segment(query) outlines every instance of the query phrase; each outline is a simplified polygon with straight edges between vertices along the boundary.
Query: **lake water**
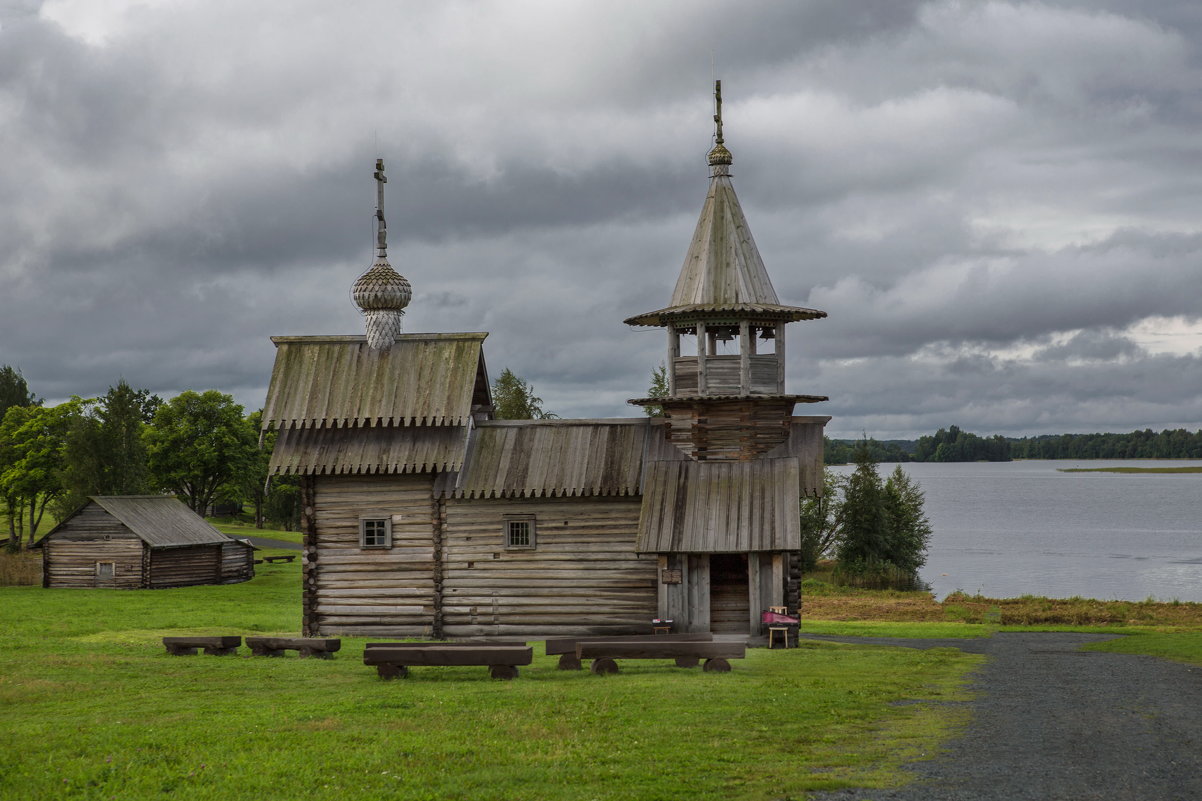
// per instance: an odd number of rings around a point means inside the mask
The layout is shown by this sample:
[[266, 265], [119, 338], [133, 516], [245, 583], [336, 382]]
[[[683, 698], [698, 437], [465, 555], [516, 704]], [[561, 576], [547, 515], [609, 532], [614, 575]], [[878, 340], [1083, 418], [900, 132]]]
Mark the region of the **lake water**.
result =
[[[1202, 474], [1163, 474], [1063, 473], [1057, 468], [1123, 466], [1198, 466], [1199, 461], [1162, 461], [1050, 460], [1001, 463], [905, 463], [901, 467], [920, 484], [926, 499], [925, 510], [934, 530], [922, 576], [939, 599], [957, 589], [993, 597], [1032, 595], [1129, 600], [1157, 599], [1202, 602]], [[896, 465], [882, 464], [879, 471], [884, 478]], [[853, 467], [839, 466], [836, 471], [849, 474]]]

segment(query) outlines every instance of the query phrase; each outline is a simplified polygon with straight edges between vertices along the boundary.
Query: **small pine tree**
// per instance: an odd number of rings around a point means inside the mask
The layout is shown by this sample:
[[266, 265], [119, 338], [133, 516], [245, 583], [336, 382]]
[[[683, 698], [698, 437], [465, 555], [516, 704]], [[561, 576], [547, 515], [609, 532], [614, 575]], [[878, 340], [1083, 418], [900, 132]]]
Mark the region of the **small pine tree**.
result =
[[[652, 372], [647, 398], [666, 398], [669, 394], [669, 387], [665, 363], [661, 362]], [[664, 412], [660, 405], [645, 405], [644, 410], [648, 416], [663, 416]]]
[[886, 559], [902, 571], [914, 574], [926, 563], [926, 553], [932, 529], [923, 509], [924, 497], [920, 488], [898, 465], [885, 483], [884, 492], [889, 524]]

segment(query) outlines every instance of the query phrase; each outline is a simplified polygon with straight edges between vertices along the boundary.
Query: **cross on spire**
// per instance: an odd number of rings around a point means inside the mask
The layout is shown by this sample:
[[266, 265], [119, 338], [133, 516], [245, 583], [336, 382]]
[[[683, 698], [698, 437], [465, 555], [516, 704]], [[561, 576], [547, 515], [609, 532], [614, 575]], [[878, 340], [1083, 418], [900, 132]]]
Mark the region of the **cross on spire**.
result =
[[720, 145], [724, 143], [722, 128], [722, 107], [721, 80], [715, 80], [715, 100], [716, 112], [713, 118], [716, 125], [716, 143]]
[[385, 257], [387, 248], [386, 241], [386, 224], [384, 214], [384, 185], [387, 181], [384, 171], [384, 164], [383, 159], [377, 158], [374, 177], [377, 182], [377, 207], [375, 216], [377, 220], [377, 248], [379, 257]]

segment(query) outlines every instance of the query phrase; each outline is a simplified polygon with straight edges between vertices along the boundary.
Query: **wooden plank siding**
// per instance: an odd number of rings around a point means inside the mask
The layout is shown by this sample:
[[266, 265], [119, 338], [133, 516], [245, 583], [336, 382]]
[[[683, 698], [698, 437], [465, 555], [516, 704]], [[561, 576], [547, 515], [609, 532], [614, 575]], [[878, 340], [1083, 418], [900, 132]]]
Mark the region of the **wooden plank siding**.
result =
[[[447, 499], [443, 573], [443, 629], [447, 636], [471, 636], [519, 633], [541, 636], [611, 635], [645, 633], [657, 610], [655, 556], [637, 554], [633, 551], [640, 505], [637, 498]], [[503, 523], [505, 514], [532, 514], [536, 517], [534, 549], [505, 549]]]
[[254, 577], [254, 553], [252, 547], [246, 543], [231, 540], [231, 541], [222, 545], [221, 579], [222, 583], [235, 583], [248, 580]]
[[222, 546], [218, 544], [150, 549], [150, 573], [149, 588], [164, 588], [221, 583], [222, 573]]
[[[435, 615], [434, 541], [437, 512], [431, 473], [387, 476], [329, 476], [319, 480], [312, 494], [314, 552], [304, 557], [313, 564], [306, 574], [307, 609], [311, 619], [307, 628], [322, 635], [370, 636], [431, 636]], [[358, 519], [364, 514], [384, 514], [391, 519], [392, 547], [385, 549], [361, 549]]]
[[[91, 588], [102, 586], [124, 589], [137, 589], [143, 587], [143, 542], [127, 532], [123, 535], [114, 535], [110, 540], [61, 537], [46, 542], [44, 561], [44, 586], [56, 588]], [[114, 566], [112, 582], [97, 582], [97, 563], [112, 562]]]

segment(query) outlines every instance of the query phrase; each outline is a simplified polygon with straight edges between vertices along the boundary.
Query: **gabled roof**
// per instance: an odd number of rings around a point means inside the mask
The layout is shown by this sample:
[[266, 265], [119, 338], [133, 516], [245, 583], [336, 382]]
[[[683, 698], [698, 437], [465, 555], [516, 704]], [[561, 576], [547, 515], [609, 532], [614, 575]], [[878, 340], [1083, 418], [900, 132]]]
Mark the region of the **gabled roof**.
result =
[[462, 466], [466, 449], [469, 429], [465, 426], [407, 426], [403, 427], [284, 429], [279, 432], [270, 458], [269, 473], [275, 475], [368, 474], [392, 474], [416, 472], [458, 471]]
[[[467, 463], [453, 485], [444, 489], [454, 497], [619, 496], [638, 494], [652, 421], [647, 417], [587, 420], [488, 421], [479, 424], [472, 433]], [[654, 431], [663, 438], [658, 425]]]
[[486, 333], [401, 334], [387, 351], [369, 348], [365, 336], [302, 337], [272, 337], [278, 351], [262, 418], [264, 428], [314, 428], [356, 426], [467, 425], [474, 406], [488, 406], [491, 402], [482, 348]]
[[752, 236], [729, 176], [725, 170], [715, 170], [703, 208], [668, 307], [626, 319], [626, 323], [632, 325], [666, 325], [670, 319], [680, 317], [704, 317], [729, 313], [735, 316], [790, 320], [814, 319], [826, 316], [825, 312], [780, 304]]
[[184, 504], [172, 496], [92, 496], [89, 501], [57, 525], [39, 541], [38, 546], [91, 504], [95, 503], [124, 525], [136, 536], [152, 548], [210, 544], [231, 542], [230, 538], [208, 523]]

